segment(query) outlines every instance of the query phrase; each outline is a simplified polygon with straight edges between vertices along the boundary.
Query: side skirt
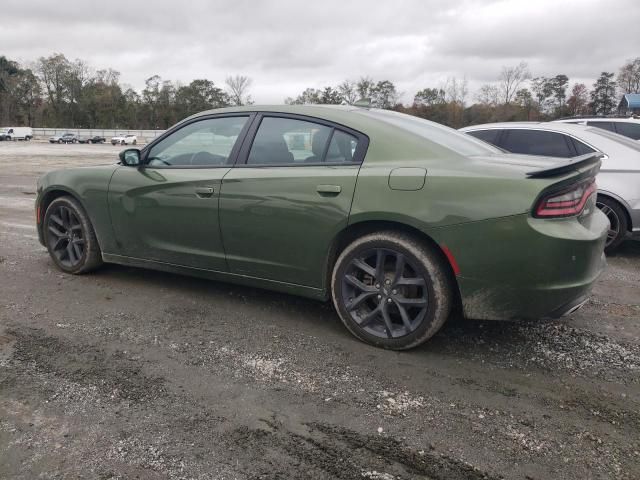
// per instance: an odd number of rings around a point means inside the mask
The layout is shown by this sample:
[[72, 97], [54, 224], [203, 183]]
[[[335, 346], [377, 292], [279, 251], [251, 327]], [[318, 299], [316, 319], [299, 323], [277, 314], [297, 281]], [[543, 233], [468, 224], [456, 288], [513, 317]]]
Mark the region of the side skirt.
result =
[[142, 259], [106, 253], [102, 253], [102, 257], [104, 262], [168, 272], [173, 273], [248, 286], [281, 292], [323, 301], [328, 300], [328, 292], [324, 289], [316, 288], [272, 280], [224, 272], [189, 267], [168, 263]]

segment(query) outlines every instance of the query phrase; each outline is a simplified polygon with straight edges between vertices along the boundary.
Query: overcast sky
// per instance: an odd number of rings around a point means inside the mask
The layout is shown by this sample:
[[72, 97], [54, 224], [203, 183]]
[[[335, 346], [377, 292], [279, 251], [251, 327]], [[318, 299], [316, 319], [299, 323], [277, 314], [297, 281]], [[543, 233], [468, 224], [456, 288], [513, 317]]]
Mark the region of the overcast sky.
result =
[[442, 85], [448, 76], [466, 77], [471, 90], [496, 79], [503, 65], [514, 65], [524, 59], [534, 75], [552, 76], [561, 73], [590, 86], [601, 71], [616, 71], [628, 59], [640, 56], [640, 0], [466, 0], [362, 0], [319, 1], [289, 0], [150, 0], [146, 2], [113, 0], [98, 3], [85, 0], [42, 1], [2, 0], [0, 19], [0, 54], [25, 63], [58, 51], [71, 59], [82, 58], [96, 68], [111, 67], [121, 72], [121, 81], [139, 90], [151, 74], [186, 83], [195, 78], [207, 78], [221, 85], [228, 74], [244, 74], [254, 79], [251, 92], [256, 103], [281, 103], [286, 96], [295, 96], [308, 86], [318, 88], [367, 75], [377, 80], [390, 79], [404, 95], [403, 100], [409, 103], [418, 89]]

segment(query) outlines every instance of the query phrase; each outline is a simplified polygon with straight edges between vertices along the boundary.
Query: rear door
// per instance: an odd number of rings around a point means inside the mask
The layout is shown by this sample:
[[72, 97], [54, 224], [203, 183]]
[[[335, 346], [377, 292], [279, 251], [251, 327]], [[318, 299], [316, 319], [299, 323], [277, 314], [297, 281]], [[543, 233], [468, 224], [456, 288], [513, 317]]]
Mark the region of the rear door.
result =
[[314, 287], [322, 287], [325, 263], [332, 239], [347, 223], [360, 164], [364, 158], [368, 144], [367, 137], [358, 132], [314, 118], [291, 115], [264, 113], [257, 118], [243, 145], [238, 163], [223, 179], [220, 200], [220, 221], [229, 270], [233, 273]]
[[218, 218], [218, 202], [222, 179], [236, 159], [240, 143], [250, 124], [250, 114], [204, 117], [183, 125], [156, 141], [143, 151], [143, 164], [140, 168], [123, 166], [116, 170], [110, 183], [109, 200], [112, 223], [120, 254], [124, 256], [210, 270], [227, 271]]

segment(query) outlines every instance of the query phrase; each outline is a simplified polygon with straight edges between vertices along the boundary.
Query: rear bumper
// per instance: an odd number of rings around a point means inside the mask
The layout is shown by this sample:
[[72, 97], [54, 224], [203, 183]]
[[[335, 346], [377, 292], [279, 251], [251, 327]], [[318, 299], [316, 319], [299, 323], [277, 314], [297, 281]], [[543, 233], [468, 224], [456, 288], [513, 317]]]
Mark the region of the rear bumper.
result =
[[507, 320], [556, 318], [566, 314], [586, 301], [593, 285], [607, 264], [603, 252], [609, 223], [605, 215], [598, 210], [586, 218], [581, 219], [573, 218], [553, 220], [531, 218], [526, 214], [459, 226], [459, 232], [450, 232], [438, 241], [445, 244], [454, 255], [460, 268], [460, 274], [457, 278], [464, 312], [466, 318], [488, 320]]

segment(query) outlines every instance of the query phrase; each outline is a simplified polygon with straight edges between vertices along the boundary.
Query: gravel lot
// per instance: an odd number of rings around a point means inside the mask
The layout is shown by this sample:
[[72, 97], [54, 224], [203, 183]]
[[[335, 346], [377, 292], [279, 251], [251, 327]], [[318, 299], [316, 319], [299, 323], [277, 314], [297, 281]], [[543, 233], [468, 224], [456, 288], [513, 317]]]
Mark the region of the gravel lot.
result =
[[500, 323], [452, 320], [428, 345], [406, 353], [388, 352], [364, 345], [348, 335], [329, 305], [276, 293], [130, 268], [108, 266], [89, 276], [68, 276], [56, 270], [35, 234], [33, 205], [37, 175], [58, 167], [113, 162], [120, 148], [104, 145], [51, 145], [44, 143], [0, 142], [0, 478], [21, 479], [97, 478], [102, 479], [414, 479], [537, 479], [640, 478], [640, 242], [628, 241], [600, 279], [589, 303], [572, 317], [552, 322]]

